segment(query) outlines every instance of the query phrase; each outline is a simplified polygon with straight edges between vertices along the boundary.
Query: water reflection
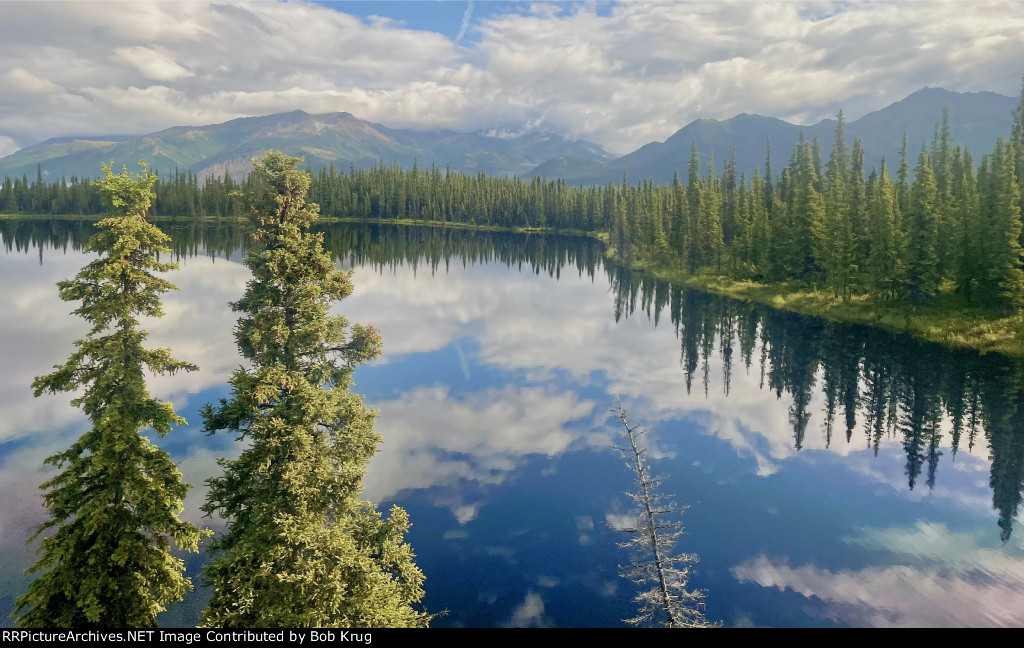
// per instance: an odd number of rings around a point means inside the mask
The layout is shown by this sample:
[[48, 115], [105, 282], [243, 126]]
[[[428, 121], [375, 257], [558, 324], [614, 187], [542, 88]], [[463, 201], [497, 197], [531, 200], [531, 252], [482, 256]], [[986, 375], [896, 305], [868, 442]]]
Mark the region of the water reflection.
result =
[[[925, 344], [869, 328], [844, 326], [715, 297], [605, 266], [599, 241], [414, 227], [324, 226], [325, 242], [340, 264], [355, 269], [356, 293], [342, 305], [347, 317], [379, 326], [385, 342], [385, 358], [357, 372], [357, 388], [381, 414], [377, 425], [385, 439], [366, 479], [371, 497], [401, 502], [413, 516], [412, 542], [428, 577], [428, 606], [453, 612], [443, 623], [455, 625], [612, 625], [632, 614], [630, 585], [618, 582], [617, 565], [623, 558], [603, 521], [625, 514], [628, 478], [609, 448], [614, 429], [605, 418], [612, 393], [620, 393], [639, 421], [651, 427], [651, 457], [680, 501], [691, 505], [683, 549], [703, 558], [692, 584], [708, 591], [708, 617], [734, 624], [937, 625], [944, 609], [949, 622], [975, 625], [1024, 624], [1024, 554], [1014, 533], [1024, 482], [1024, 382], [1020, 362]], [[43, 481], [41, 458], [68, 445], [81, 430], [76, 411], [57, 398], [31, 399], [30, 380], [67, 356], [73, 340], [85, 334], [53, 286], [83, 265], [81, 248], [92, 232], [87, 221], [0, 221], [0, 298], [14, 307], [0, 312], [5, 370], [0, 377], [0, 483], [9, 496], [0, 502], [0, 545], [4, 550], [0, 615], [25, 583], [19, 572], [32, 558], [23, 540], [42, 514], [36, 486]], [[226, 305], [243, 291], [249, 273], [239, 264], [247, 235], [235, 225], [165, 222], [182, 267], [172, 279], [183, 291], [167, 298], [167, 317], [149, 324], [154, 342], [201, 366], [201, 372], [155, 382], [153, 392], [195, 422], [197, 406], [225, 393], [224, 379], [238, 363], [231, 334], [235, 316]], [[185, 517], [208, 524], [196, 512], [217, 457], [237, 451], [223, 435], [207, 437], [195, 426], [173, 432], [164, 443], [193, 485]], [[202, 594], [163, 618], [164, 623], [193, 623]], [[938, 551], [944, 542], [963, 551]]]
[[739, 580], [781, 590], [789, 590], [827, 602], [829, 613], [851, 624], [880, 627], [906, 625], [917, 627], [974, 627], [994, 625], [1019, 626], [1021, 620], [1020, 599], [1024, 592], [1024, 560], [984, 546], [975, 535], [954, 532], [941, 524], [919, 522], [908, 528], [868, 528], [845, 540], [850, 546], [859, 546], [886, 556], [897, 564], [853, 570], [829, 570], [810, 565], [792, 567], [787, 560], [761, 554], [733, 568], [732, 573]]
[[837, 425], [847, 443], [857, 443], [853, 436], [859, 431], [861, 444], [877, 454], [883, 438], [900, 441], [906, 457], [905, 473], [909, 490], [914, 490], [923, 479], [926, 487], [934, 490], [944, 442], [948, 441], [951, 462], [964, 442], [971, 451], [979, 439], [986, 443], [992, 466], [990, 482], [1002, 541], [1009, 541], [1024, 492], [1024, 363], [995, 354], [981, 355], [971, 350], [955, 350], [866, 327], [844, 325], [674, 287], [620, 270], [612, 271], [617, 315], [629, 314], [639, 309], [657, 320], [666, 309], [681, 341], [681, 362], [688, 393], [698, 375], [706, 397], [713, 381], [708, 364], [716, 351], [720, 357], [722, 390], [729, 395], [736, 349], [745, 370], [759, 373], [759, 387], [793, 398], [788, 411], [796, 451], [804, 447], [809, 431], [812, 398], [818, 386], [824, 399], [822, 435], [826, 449], [831, 446]]

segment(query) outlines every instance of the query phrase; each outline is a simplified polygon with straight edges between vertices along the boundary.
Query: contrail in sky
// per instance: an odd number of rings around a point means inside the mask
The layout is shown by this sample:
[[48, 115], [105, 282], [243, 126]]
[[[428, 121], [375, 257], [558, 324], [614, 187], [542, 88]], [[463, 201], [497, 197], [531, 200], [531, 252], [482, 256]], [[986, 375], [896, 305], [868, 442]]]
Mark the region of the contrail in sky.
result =
[[473, 0], [469, 0], [462, 19], [460, 30], [454, 41], [458, 43], [466, 34], [470, 25], [474, 3]]

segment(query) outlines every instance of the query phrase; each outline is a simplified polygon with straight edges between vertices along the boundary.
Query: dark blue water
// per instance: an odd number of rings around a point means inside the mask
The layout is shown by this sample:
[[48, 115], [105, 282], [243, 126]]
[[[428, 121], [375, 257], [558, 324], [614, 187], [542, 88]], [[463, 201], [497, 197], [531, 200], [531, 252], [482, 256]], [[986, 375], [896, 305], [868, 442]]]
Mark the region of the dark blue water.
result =
[[[434, 626], [618, 626], [635, 613], [635, 586], [618, 573], [630, 557], [611, 524], [629, 517], [631, 474], [613, 449], [618, 432], [609, 410], [618, 394], [635, 422], [648, 426], [653, 470], [665, 477], [660, 490], [688, 508], [678, 550], [700, 555], [690, 587], [707, 591], [706, 616], [727, 626], [1024, 625], [1024, 534], [1018, 518], [1024, 477], [1024, 372], [1017, 361], [948, 349], [862, 328], [839, 326], [676, 288], [605, 267], [596, 241], [422, 229], [331, 226], [324, 233], [341, 266], [355, 268], [356, 293], [337, 308], [353, 321], [378, 325], [386, 345], [383, 358], [356, 371], [356, 388], [380, 414], [376, 425], [384, 440], [367, 476], [367, 494], [385, 509], [395, 502], [409, 510], [413, 525], [408, 536], [426, 576], [427, 609], [441, 613]], [[87, 260], [80, 247], [90, 230], [84, 223], [0, 221], [0, 362], [0, 614], [6, 615], [28, 582], [22, 571], [34, 561], [30, 527], [46, 519], [37, 485], [47, 478], [42, 459], [68, 446], [86, 424], [67, 396], [31, 397], [30, 381], [67, 357], [85, 327], [57, 297], [56, 281], [71, 277]], [[216, 458], [239, 452], [230, 435], [206, 436], [199, 427], [198, 407], [227, 393], [225, 378], [239, 363], [230, 331], [235, 319], [227, 304], [241, 294], [248, 276], [237, 247], [245, 236], [232, 229], [169, 225], [182, 268], [169, 276], [182, 290], [166, 297], [166, 318], [148, 323], [152, 341], [201, 366], [198, 373], [155, 379], [150, 386], [195, 425], [177, 429], [162, 441], [193, 487], [183, 517], [216, 529], [220, 523], [200, 516], [204, 480], [217, 473]], [[166, 625], [194, 625], [205, 598], [201, 589], [161, 617]], [[202, 558], [189, 558], [190, 569], [197, 572]]]

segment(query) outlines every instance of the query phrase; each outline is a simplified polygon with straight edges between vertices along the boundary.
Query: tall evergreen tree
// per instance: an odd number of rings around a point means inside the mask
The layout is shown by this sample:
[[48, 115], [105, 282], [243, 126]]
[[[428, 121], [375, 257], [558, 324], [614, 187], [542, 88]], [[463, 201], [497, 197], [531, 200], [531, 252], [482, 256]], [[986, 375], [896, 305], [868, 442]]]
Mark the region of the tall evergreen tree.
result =
[[952, 145], [953, 138], [950, 121], [948, 104], [943, 106], [941, 125], [936, 125], [929, 162], [934, 172], [937, 190], [936, 227], [937, 235], [937, 252], [939, 259], [939, 276], [954, 276], [959, 250], [956, 245], [959, 226], [953, 193], [953, 169], [954, 153]]
[[854, 239], [853, 245], [857, 262], [862, 265], [868, 253], [868, 236], [867, 213], [868, 191], [864, 176], [864, 151], [862, 142], [860, 137], [855, 137], [852, 152], [851, 166], [848, 185], [848, 204], [850, 225], [853, 231]]
[[812, 139], [811, 146], [811, 159], [814, 171], [815, 181], [814, 189], [820, 193], [823, 191], [823, 170], [821, 152], [821, 146], [819, 138], [816, 136]]
[[961, 157], [959, 164], [955, 165], [954, 181], [959, 227], [958, 239], [959, 251], [956, 273], [957, 291], [969, 301], [973, 301], [977, 283], [983, 280], [981, 266], [983, 256], [981, 247], [984, 230], [981, 220], [980, 207], [974, 170], [973, 158], [970, 153], [965, 151]]
[[828, 183], [833, 184], [847, 184], [850, 171], [850, 156], [845, 134], [845, 119], [841, 109], [837, 115], [836, 125], [834, 129], [834, 141], [827, 168], [826, 174]]
[[700, 171], [701, 164], [697, 149], [696, 141], [691, 141], [691, 151], [688, 166], [688, 175], [686, 192], [688, 223], [687, 252], [686, 257], [687, 267], [692, 274], [705, 261], [702, 253], [700, 239], [701, 234], [700, 225], [700, 214], [704, 212]]
[[714, 170], [714, 161], [712, 156], [708, 163], [707, 176], [704, 184], [706, 191], [702, 193], [698, 218], [698, 228], [700, 239], [701, 255], [708, 264], [713, 264], [716, 269], [720, 271], [725, 248], [722, 226], [721, 206], [722, 202], [722, 192], [718, 177]]
[[845, 122], [841, 110], [836, 118], [835, 139], [828, 166], [824, 200], [824, 209], [813, 212], [815, 219], [810, 223], [814, 237], [816, 262], [825, 270], [827, 284], [833, 288], [834, 294], [845, 299], [850, 296], [849, 288], [856, 268], [856, 241], [850, 218], [848, 193], [849, 157], [844, 130]]
[[671, 227], [669, 237], [669, 246], [674, 254], [680, 259], [685, 258], [687, 239], [687, 206], [684, 189], [679, 180], [678, 173], [674, 173], [672, 187], [672, 198]]
[[767, 190], [767, 183], [761, 180], [760, 176], [755, 169], [750, 191], [751, 219], [750, 245], [752, 260], [758, 275], [762, 277], [768, 273], [771, 262], [770, 256], [771, 228], [768, 209], [765, 204], [764, 197]]
[[68, 449], [45, 460], [62, 471], [42, 485], [50, 518], [38, 531], [57, 530], [42, 542], [42, 557], [29, 571], [42, 573], [16, 603], [17, 624], [29, 627], [155, 627], [157, 615], [167, 604], [181, 600], [192, 583], [183, 575], [184, 562], [171, 553], [171, 540], [182, 550], [196, 552], [202, 532], [178, 518], [188, 487], [168, 455], [140, 433], [149, 428], [161, 436], [185, 421], [176, 415], [171, 404], [153, 398], [146, 387], [145, 373], [162, 374], [196, 370], [196, 366], [173, 359], [169, 350], [144, 348], [147, 332], [139, 327], [139, 318], [162, 316], [160, 294], [177, 288], [155, 274], [175, 269], [175, 263], [157, 261], [170, 237], [145, 220], [156, 179], [142, 164], [142, 174], [114, 173], [104, 164], [104, 176], [96, 184], [111, 215], [95, 224], [99, 230], [84, 248], [99, 255], [70, 280], [58, 282], [61, 300], [82, 302], [74, 312], [93, 326], [65, 363], [33, 382], [34, 393], [81, 392], [73, 401], [91, 420], [91, 428]]
[[909, 187], [909, 170], [907, 133], [904, 130], [901, 145], [899, 152], [899, 165], [897, 171], [897, 195], [901, 212], [905, 213], [908, 211], [910, 194]]
[[820, 183], [815, 169], [813, 147], [804, 140], [801, 133], [801, 140], [795, 148], [792, 180], [793, 184], [788, 236], [789, 240], [786, 250], [786, 260], [788, 271], [797, 278], [809, 278], [815, 271], [813, 224], [823, 222], [825, 208], [823, 198], [816, 188]]
[[[1019, 204], [1021, 213], [1024, 214], [1024, 78], [1022, 78], [1022, 84], [1020, 100], [1017, 106], [1013, 112], [1013, 123], [1011, 131], [1011, 142], [1013, 145], [1015, 155], [1014, 160], [1015, 175], [1018, 186], [1022, 189], [1022, 195]], [[1024, 233], [1020, 244], [1024, 245]]]
[[738, 186], [736, 211], [737, 215], [735, 236], [732, 247], [734, 251], [734, 256], [740, 263], [741, 272], [746, 272], [752, 261], [753, 243], [752, 239], [754, 215], [750, 200], [750, 193], [747, 189], [746, 173], [742, 172]]
[[722, 197], [720, 203], [721, 216], [720, 217], [724, 243], [726, 247], [732, 244], [739, 226], [737, 221], [740, 217], [738, 201], [737, 165], [735, 143], [733, 143], [723, 169], [720, 185]]
[[997, 144], [997, 151], [1001, 148], [1005, 148], [1001, 155], [994, 156], [1000, 168], [993, 169], [995, 177], [994, 186], [996, 193], [996, 208], [993, 214], [996, 220], [991, 225], [993, 229], [993, 256], [991, 266], [992, 279], [999, 289], [999, 294], [1005, 307], [1011, 310], [1024, 307], [1024, 252], [1020, 243], [1022, 228], [1020, 201], [1021, 190], [1017, 183], [1014, 172], [1014, 149], [1012, 141], [1005, 146], [1000, 138]]
[[618, 193], [613, 196], [613, 231], [616, 250], [619, 259], [627, 266], [631, 264], [633, 260], [633, 250], [634, 248], [630, 224], [626, 214], [625, 199], [621, 198]]
[[879, 176], [872, 186], [869, 210], [870, 233], [870, 251], [867, 263], [868, 268], [869, 284], [883, 299], [891, 301], [898, 299], [903, 295], [906, 283], [905, 270], [902, 257], [903, 243], [903, 235], [896, 188], [893, 184], [883, 158]]
[[935, 296], [939, 283], [939, 261], [937, 252], [938, 192], [934, 176], [923, 147], [915, 171], [915, 179], [910, 190], [910, 201], [908, 217], [906, 221], [906, 242], [905, 255], [909, 278], [910, 296], [916, 304]]
[[202, 411], [206, 430], [230, 430], [251, 443], [235, 461], [221, 461], [225, 473], [211, 480], [206, 512], [217, 512], [229, 523], [226, 533], [213, 542], [214, 555], [204, 574], [214, 593], [201, 619], [206, 626], [425, 627], [430, 617], [411, 606], [421, 599], [423, 576], [404, 537], [409, 524], [406, 512], [395, 506], [385, 520], [371, 503], [361, 499], [364, 472], [380, 441], [373, 429], [374, 414], [350, 388], [354, 367], [378, 355], [382, 346], [377, 331], [328, 314], [331, 304], [351, 294], [350, 273], [338, 272], [323, 246], [323, 235], [308, 232], [319, 211], [317, 205], [305, 203], [311, 176], [295, 169], [302, 160], [271, 151], [256, 163], [247, 199], [258, 247], [244, 261], [254, 274], [243, 297], [231, 307], [242, 314], [235, 333], [239, 349], [252, 366], [231, 375], [232, 397]]

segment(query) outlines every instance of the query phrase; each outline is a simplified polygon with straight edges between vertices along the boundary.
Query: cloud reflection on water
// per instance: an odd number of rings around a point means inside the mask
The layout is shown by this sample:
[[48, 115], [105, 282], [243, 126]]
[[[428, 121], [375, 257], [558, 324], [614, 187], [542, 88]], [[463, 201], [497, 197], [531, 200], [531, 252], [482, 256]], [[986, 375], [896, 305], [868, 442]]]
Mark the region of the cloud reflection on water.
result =
[[825, 604], [819, 615], [845, 625], [881, 627], [901, 626], [922, 627], [976, 627], [993, 625], [1019, 627], [1024, 624], [1024, 550], [992, 548], [976, 535], [952, 531], [942, 524], [919, 521], [912, 526], [863, 530], [846, 541], [885, 556], [881, 566], [831, 570], [810, 564], [793, 567], [785, 557], [769, 557], [761, 553], [730, 570], [738, 580], [780, 590], [791, 590], [805, 597], [817, 599]]

